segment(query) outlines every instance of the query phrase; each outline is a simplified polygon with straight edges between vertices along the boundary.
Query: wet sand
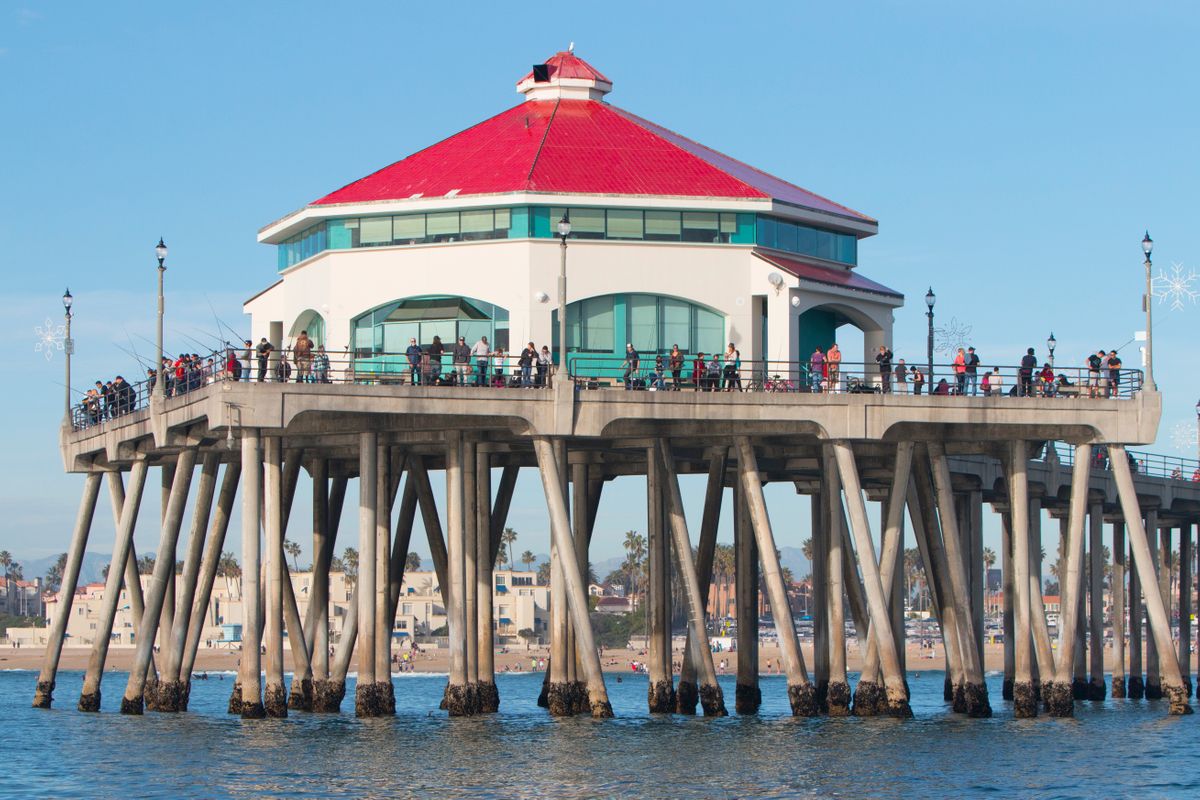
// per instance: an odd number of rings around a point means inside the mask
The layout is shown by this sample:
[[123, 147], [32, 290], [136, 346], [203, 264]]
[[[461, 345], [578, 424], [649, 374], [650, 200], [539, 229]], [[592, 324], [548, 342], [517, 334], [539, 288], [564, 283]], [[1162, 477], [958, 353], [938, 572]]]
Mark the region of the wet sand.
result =
[[[496, 671], [531, 671], [531, 658], [546, 658], [549, 652], [547, 647], [534, 647], [528, 650], [522, 644], [498, 650], [495, 659]], [[237, 670], [241, 651], [202, 647], [197, 656], [195, 671]], [[43, 659], [43, 648], [22, 647], [18, 649], [0, 648], [0, 669], [40, 669]], [[426, 647], [414, 657], [413, 671], [436, 673], [444, 673], [449, 671], [449, 650]], [[907, 671], [912, 672], [944, 669], [944, 654], [939, 643], [934, 658], [929, 658], [930, 650], [911, 645], [907, 648]], [[602, 663], [607, 672], [628, 672], [632, 661], [644, 661], [647, 653], [642, 649], [604, 649]], [[60, 662], [60, 670], [85, 670], [91, 650], [86, 647], [64, 648]], [[128, 670], [135, 652], [133, 647], [110, 647], [106, 666], [111, 670]], [[759, 650], [760, 671], [766, 674], [779, 672], [779, 651], [775, 644], [766, 644]], [[992, 671], [1003, 670], [1003, 645], [985, 645], [985, 670]], [[725, 662], [725, 674], [736, 672], [737, 652], [716, 652], [714, 658], [719, 670], [721, 662]], [[851, 642], [847, 655], [848, 670], [855, 671], [861, 670], [861, 654], [856, 644]], [[803, 642], [802, 649], [806, 665], [811, 673], [813, 663], [812, 642]], [[682, 649], [678, 645], [672, 654], [677, 668], [682, 658]], [[291, 669], [289, 651], [285, 649], [285, 668]], [[1106, 650], [1107, 669], [1112, 650]], [[407, 649], [396, 649], [397, 654], [407, 653]]]

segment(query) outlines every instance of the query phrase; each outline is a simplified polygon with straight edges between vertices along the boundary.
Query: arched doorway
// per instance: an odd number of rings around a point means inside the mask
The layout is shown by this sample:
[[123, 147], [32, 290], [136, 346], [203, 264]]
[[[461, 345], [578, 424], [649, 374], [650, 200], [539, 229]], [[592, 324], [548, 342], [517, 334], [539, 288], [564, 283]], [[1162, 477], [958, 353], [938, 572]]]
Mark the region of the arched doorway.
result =
[[325, 322], [323, 316], [315, 310], [309, 309], [303, 312], [296, 318], [289, 332], [288, 339], [293, 342], [302, 332], [306, 332], [309, 338], [313, 341], [314, 347], [326, 345], [325, 332]]
[[356, 359], [403, 354], [414, 337], [422, 347], [429, 347], [436, 335], [448, 348], [461, 336], [471, 345], [484, 335], [494, 347], [509, 348], [509, 311], [497, 305], [473, 298], [457, 296], [419, 296], [396, 300], [376, 307], [351, 320], [351, 348]]

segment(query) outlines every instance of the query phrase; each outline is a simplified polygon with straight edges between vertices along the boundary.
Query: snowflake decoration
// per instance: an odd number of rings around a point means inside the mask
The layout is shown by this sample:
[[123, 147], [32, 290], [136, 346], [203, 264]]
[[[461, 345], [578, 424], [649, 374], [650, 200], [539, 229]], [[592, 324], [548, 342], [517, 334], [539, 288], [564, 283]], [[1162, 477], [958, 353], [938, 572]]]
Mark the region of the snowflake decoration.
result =
[[47, 361], [51, 360], [55, 352], [63, 351], [65, 347], [65, 325], [56, 325], [47, 317], [42, 326], [35, 326], [35, 334], [37, 338], [33, 351], [42, 353]]
[[959, 348], [965, 348], [969, 337], [972, 331], [972, 326], [959, 322], [956, 317], [952, 317], [948, 324], [944, 327], [934, 329], [935, 339], [935, 351], [948, 356], [954, 356]]
[[1200, 294], [1194, 286], [1198, 276], [1195, 270], [1190, 269], [1185, 272], [1183, 265], [1173, 262], [1170, 274], [1161, 271], [1152, 281], [1152, 295], [1158, 298], [1160, 303], [1171, 300], [1171, 310], [1182, 310], [1185, 305], [1185, 300], [1194, 304]]
[[1197, 424], [1193, 421], [1175, 423], [1171, 432], [1171, 440], [1174, 447], [1179, 451], [1190, 452], [1197, 446]]

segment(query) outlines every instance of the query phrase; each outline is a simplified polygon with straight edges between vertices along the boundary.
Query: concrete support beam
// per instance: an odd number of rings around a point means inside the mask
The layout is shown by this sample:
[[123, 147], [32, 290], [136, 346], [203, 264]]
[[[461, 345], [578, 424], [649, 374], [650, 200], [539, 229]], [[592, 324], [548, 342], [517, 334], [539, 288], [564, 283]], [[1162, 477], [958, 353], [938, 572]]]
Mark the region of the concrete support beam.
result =
[[[927, 443], [934, 489], [938, 505], [942, 536], [956, 617], [960, 622], [960, 644], [966, 682], [963, 688], [967, 714], [972, 717], [991, 717], [991, 710], [983, 675], [983, 666], [980, 652], [977, 648], [980, 642], [975, 635], [975, 624], [965, 564], [964, 550], [959, 533], [948, 466], [941, 442], [931, 441]], [[973, 563], [973, 572], [979, 568]]]
[[727, 716], [721, 688], [718, 684], [706, 627], [705, 600], [701, 593], [700, 584], [692, 554], [691, 543], [673, 455], [666, 440], [659, 438], [657, 450], [664, 482], [667, 515], [678, 569], [683, 586], [688, 615], [689, 638], [692, 660], [699, 668], [699, 693], [705, 716]]
[[[890, 715], [903, 718], [912, 716], [895, 645], [883, 579], [877, 562], [854, 454], [847, 442], [834, 442], [832, 446], [848, 507], [851, 530], [855, 540], [870, 619], [870, 642], [875, 645], [883, 675], [887, 709]], [[890, 564], [894, 562], [894, 553], [884, 553]], [[901, 486], [907, 486], [907, 469], [903, 478]], [[894, 542], [899, 531], [889, 531]]]
[[815, 688], [809, 679], [799, 646], [788, 602], [770, 521], [762, 489], [762, 482], [753, 445], [748, 437], [739, 436], [735, 438], [739, 464], [739, 478], [747, 503], [780, 645], [781, 659], [787, 679], [789, 700], [794, 716], [816, 716], [819, 710]]
[[1038, 710], [1033, 678], [1033, 664], [1030, 586], [1030, 530], [1029, 519], [1030, 507], [1027, 477], [1027, 447], [1023, 440], [1015, 440], [1010, 443], [1006, 467], [1010, 495], [1009, 502], [1013, 551], [1015, 594], [1014, 612], [1015, 652], [1014, 679], [1014, 715], [1018, 718], [1037, 717]]
[[169, 712], [186, 710], [185, 694], [189, 684], [180, 673], [189, 639], [191, 611], [200, 575], [200, 569], [215, 491], [220, 460], [220, 454], [212, 450], [204, 456], [185, 558], [179, 602], [181, 611], [171, 632], [171, 642], [158, 688], [154, 710]]
[[1117, 699], [1126, 697], [1126, 559], [1124, 528], [1123, 521], [1117, 521], [1112, 524], [1112, 544], [1111, 549], [1113, 561], [1110, 582], [1111, 589], [1110, 616], [1113, 633], [1112, 698]]
[[191, 483], [192, 473], [197, 454], [195, 448], [186, 448], [179, 453], [152, 579], [141, 624], [138, 629], [135, 657], [121, 706], [122, 714], [142, 714], [145, 706], [146, 674], [149, 667], [167, 592], [173, 587], [171, 578], [175, 575], [176, 547]]
[[757, 714], [761, 704], [761, 691], [759, 685], [759, 637], [758, 632], [759, 558], [744, 488], [737, 482], [734, 487], [734, 537], [735, 559], [735, 612], [737, 623], [737, 674], [735, 690], [735, 709], [738, 714]]
[[[840, 479], [832, 447], [825, 444], [822, 449], [822, 474], [829, 504], [829, 522], [826, 557], [826, 604], [825, 615], [828, 631], [830, 673], [825, 702], [827, 713], [831, 716], [849, 716], [852, 697], [848, 681], [845, 628], [845, 577], [843, 552], [845, 538]], [[784, 609], [790, 617], [790, 611], [786, 605]]]
[[264, 597], [265, 682], [263, 697], [264, 709], [269, 717], [287, 717], [287, 695], [284, 680], [283, 639], [284, 556], [283, 479], [282, 442], [278, 437], [268, 436], [263, 441], [264, 460], [265, 538], [265, 551], [266, 583]]
[[61, 651], [71, 611], [83, 557], [87, 544], [96, 506], [103, 474], [96, 471], [87, 473], [85, 480], [59, 593], [60, 602], [57, 612], [52, 622], [33, 701], [33, 708], [51, 708]]
[[212, 516], [200, 569], [200, 577], [189, 615], [188, 636], [179, 671], [179, 679], [185, 684], [180, 709], [186, 711], [190, 692], [191, 674], [204, 628], [213, 588], [224, 548], [241, 474], [241, 462], [230, 462], [225, 467], [215, 512]]
[[1155, 585], [1154, 565], [1148, 543], [1148, 537], [1137, 515], [1138, 502], [1123, 445], [1110, 445], [1111, 465], [1127, 522], [1129, 539], [1134, 555], [1133, 561], [1142, 584], [1150, 589], [1146, 593], [1146, 609], [1159, 656], [1162, 679], [1162, 690], [1169, 702], [1169, 712], [1173, 715], [1192, 713], [1183, 683], [1179, 663], [1173, 648], [1168, 615], [1161, 596], [1152, 589]]
[[1092, 503], [1089, 510], [1089, 550], [1090, 554], [1089, 589], [1089, 631], [1090, 647], [1088, 700], [1103, 701], [1106, 696], [1106, 689], [1104, 663], [1104, 547], [1103, 542], [1104, 524], [1102, 503]]
[[[696, 558], [697, 577], [700, 588], [702, 606], [707, 610], [716, 548], [716, 537], [724, 491], [724, 482], [728, 450], [725, 446], [711, 449], [699, 543]], [[676, 710], [683, 714], [694, 714], [699, 700], [699, 692], [696, 674], [696, 667], [692, 655], [691, 632], [689, 628], [676, 696]]]
[[[495, 681], [493, 603], [494, 582], [493, 571], [495, 560], [491, 543], [499, 538], [499, 531], [493, 532], [490, 454], [477, 447], [474, 462], [467, 465], [474, 471], [475, 544], [475, 594], [476, 606], [475, 627], [477, 662], [477, 704], [480, 713], [494, 713], [498, 711], [500, 699]], [[511, 501], [511, 489], [504, 510], [507, 515], [507, 503]]]
[[647, 550], [649, 621], [648, 664], [648, 706], [650, 713], [672, 713], [676, 705], [670, 644], [671, 596], [669, 534], [665, 526], [664, 495], [664, 478], [661, 464], [653, 446], [646, 450], [647, 468]]
[[[1127, 694], [1130, 699], [1139, 700], [1145, 698], [1145, 678], [1143, 668], [1143, 621], [1142, 588], [1137, 569], [1133, 567], [1134, 547], [1130, 539], [1127, 560], [1128, 582], [1129, 655], [1127, 684], [1128, 688]], [[1124, 530], [1127, 534], [1130, 522], [1125, 520]]]
[[1065, 575], [1061, 576], [1062, 585], [1060, 609], [1060, 649], [1055, 673], [1047, 674], [1042, 686], [1044, 702], [1049, 715], [1059, 717], [1073, 716], [1074, 697], [1071, 685], [1077, 644], [1076, 628], [1081, 626], [1078, 598], [1082, 590], [1083, 544], [1084, 519], [1087, 509], [1088, 480], [1091, 460], [1091, 445], [1083, 444], [1075, 446], [1068, 524]]
[[[587, 684], [592, 716], [596, 718], [612, 717], [612, 713], [590, 623], [586, 587], [576, 562], [570, 558], [561, 558], [560, 562], [566, 589], [568, 610], [572, 620]], [[551, 440], [547, 437], [536, 436], [533, 441], [551, 517], [551, 527], [555, 545], [561, 554], [572, 553], [571, 530], [562, 483]]]
[[1012, 700], [1015, 669], [1015, 644], [1014, 599], [1015, 585], [1011, 515], [1006, 512], [1001, 514], [1001, 547], [1003, 604], [1002, 619], [1004, 642], [1004, 658], [1002, 696], [1003, 700]]
[[119, 516], [112, 558], [104, 592], [104, 603], [97, 626], [93, 648], [90, 656], [77, 709], [86, 712], [98, 712], [100, 708], [102, 679], [108, 649], [120, 596], [121, 586], [125, 577], [121, 565], [128, 564], [132, 546], [132, 539], [140, 506], [148, 468], [145, 460], [139, 458], [133, 462], [130, 473], [129, 491], [124, 493], [120, 486], [120, 474], [110, 473], [110, 493], [114, 501], [114, 512], [117, 507], [116, 500], [121, 497]]
[[446, 537], [448, 592], [447, 614], [451, 666], [445, 700], [449, 716], [468, 716], [474, 713], [468, 680], [466, 608], [463, 601], [466, 593], [465, 552], [467, 545], [466, 533], [463, 472], [464, 468], [464, 453], [462, 433], [452, 430], [446, 438], [447, 539]]
[[1190, 525], [1185, 523], [1179, 527], [1179, 564], [1178, 609], [1179, 628], [1178, 639], [1178, 656], [1183, 681], [1190, 697], [1192, 685], [1190, 663], [1191, 633], [1193, 548]]
[[373, 431], [359, 433], [359, 565], [355, 592], [358, 609], [358, 671], [355, 700], [356, 716], [377, 716], [381, 708], [375, 695], [377, 678], [375, 665], [377, 628], [376, 623], [376, 563], [377, 559], [376, 532], [378, 513], [378, 496], [380, 480], [378, 434]]
[[262, 661], [258, 645], [262, 631], [262, 615], [260, 610], [261, 524], [263, 493], [263, 479], [261, 434], [258, 428], [243, 429], [241, 445], [242, 479], [242, 560], [243, 642], [240, 673], [241, 693], [239, 703], [231, 702], [230, 713], [240, 713], [245, 720], [265, 717], [262, 695], [261, 670]]

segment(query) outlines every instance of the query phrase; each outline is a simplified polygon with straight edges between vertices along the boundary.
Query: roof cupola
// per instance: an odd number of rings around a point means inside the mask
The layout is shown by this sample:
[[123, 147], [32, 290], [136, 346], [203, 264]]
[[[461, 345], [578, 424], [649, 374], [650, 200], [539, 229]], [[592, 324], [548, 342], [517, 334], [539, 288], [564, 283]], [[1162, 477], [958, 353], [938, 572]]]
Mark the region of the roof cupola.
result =
[[568, 49], [554, 54], [543, 64], [534, 65], [531, 71], [518, 82], [516, 87], [518, 92], [525, 94], [527, 100], [551, 100], [564, 99], [601, 100], [612, 88], [612, 82], [596, 69], [573, 53], [573, 42]]

